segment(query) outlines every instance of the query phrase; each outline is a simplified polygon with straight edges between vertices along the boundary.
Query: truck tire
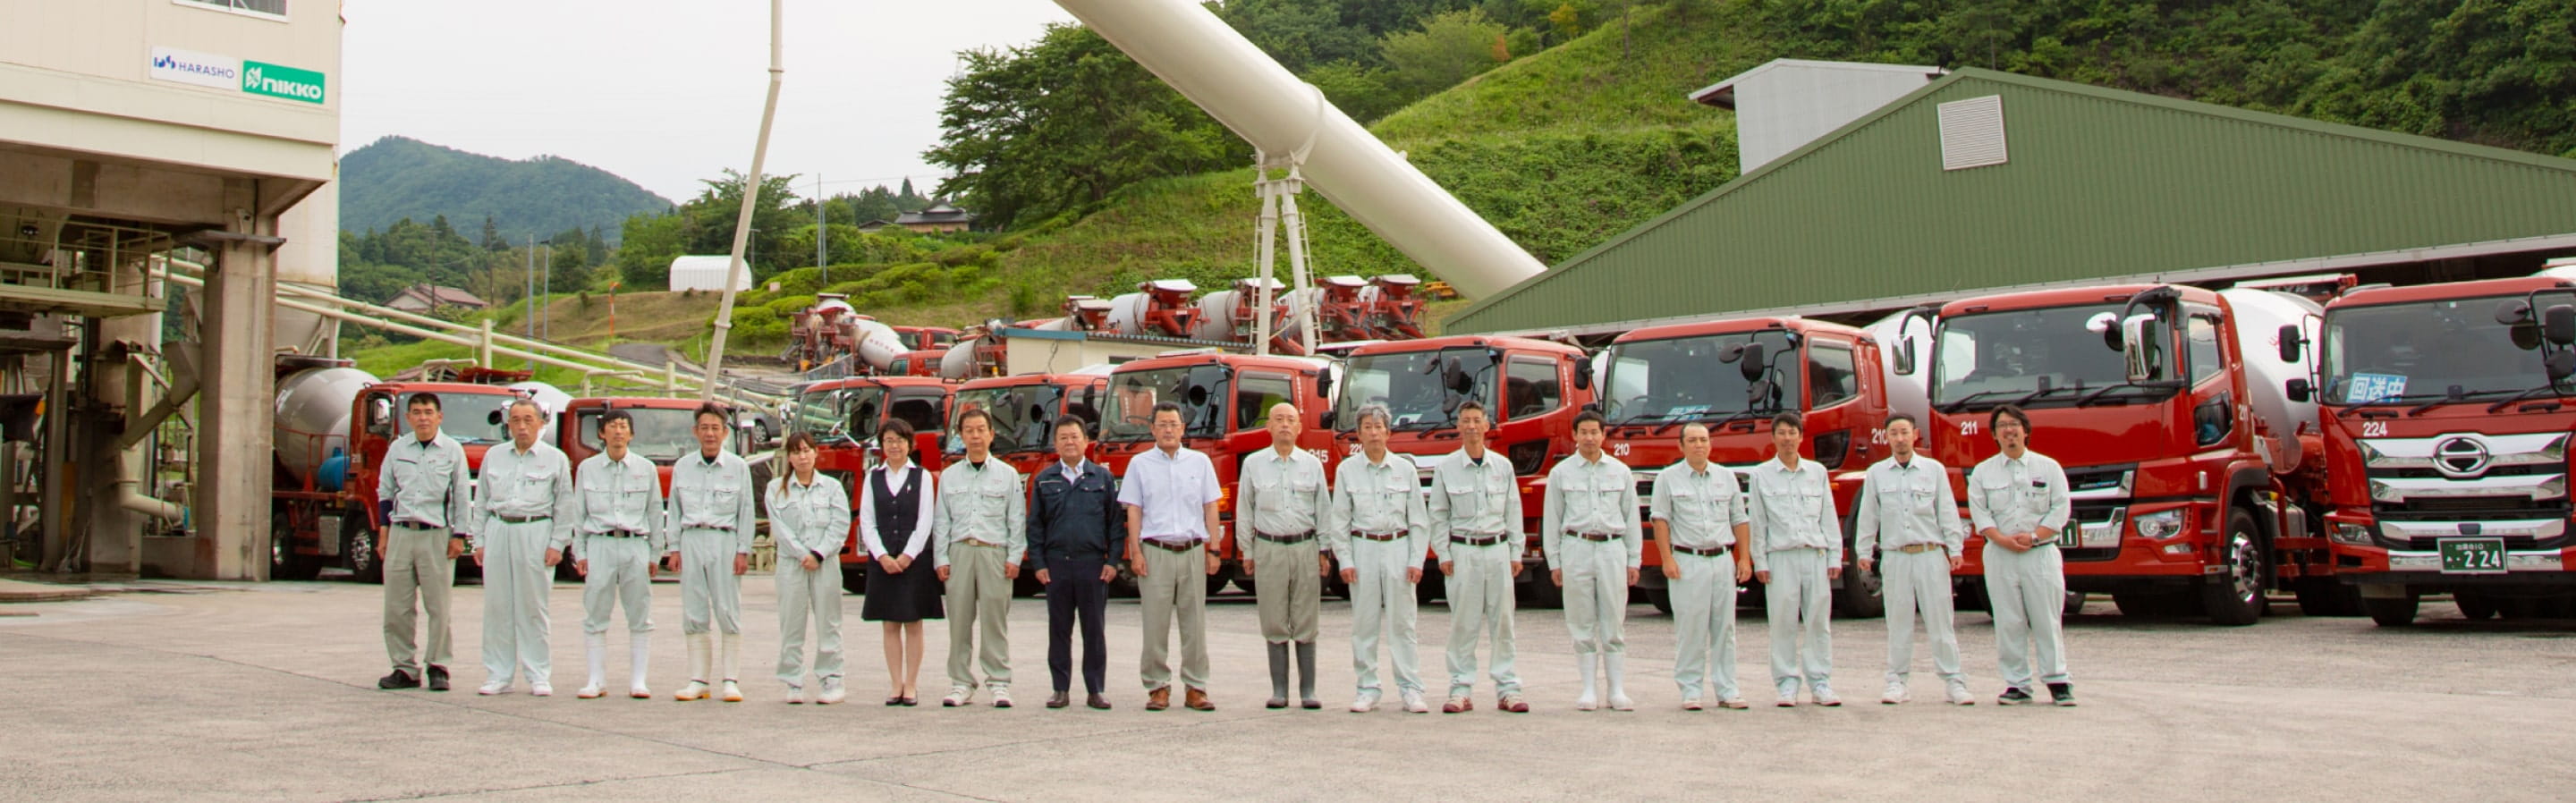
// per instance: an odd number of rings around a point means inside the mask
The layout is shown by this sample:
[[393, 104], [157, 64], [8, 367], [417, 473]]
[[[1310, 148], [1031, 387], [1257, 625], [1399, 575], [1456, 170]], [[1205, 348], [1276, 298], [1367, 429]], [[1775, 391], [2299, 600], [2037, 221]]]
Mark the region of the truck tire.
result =
[[317, 577], [321, 568], [321, 556], [299, 554], [296, 548], [296, 534], [291, 520], [281, 510], [273, 511], [271, 580], [307, 581]]
[[2068, 591], [2065, 596], [2061, 609], [2061, 618], [2073, 617], [2081, 614], [2083, 609], [2089, 598], [2087, 592], [2075, 591]]
[[[1218, 574], [1206, 575], [1206, 596], [1215, 597], [1227, 585], [1229, 581], [1237, 579], [1237, 567], [1231, 563], [1222, 563]], [[1248, 582], [1249, 577], [1239, 578]]]
[[864, 564], [842, 564], [841, 570], [842, 576], [842, 587], [847, 594], [854, 595], [864, 595], [866, 584], [866, 574]]
[[2243, 626], [2255, 623], [2269, 606], [2266, 594], [2268, 563], [2264, 558], [2264, 546], [2252, 515], [2243, 509], [2231, 510], [2219, 557], [2224, 571], [2221, 575], [2203, 578], [2201, 586], [2202, 603], [2211, 623], [2224, 626]]
[[2294, 587], [2302, 615], [2313, 617], [2348, 617], [2362, 614], [2356, 587], [2338, 582], [2330, 577], [2306, 577], [2298, 580]]
[[1043, 585], [1037, 582], [1034, 570], [1023, 566], [1021, 572], [1013, 582], [1013, 596], [1017, 598], [1033, 598], [1039, 596], [1043, 591]]
[[2166, 608], [2162, 595], [2146, 593], [2116, 593], [2111, 596], [2117, 609], [2123, 617], [2141, 619], [2162, 617]]
[[2500, 606], [2495, 598], [2471, 592], [2454, 593], [2454, 600], [2465, 619], [2469, 621], [2482, 621], [2494, 618], [2500, 613]]
[[1846, 549], [1841, 583], [1832, 592], [1831, 604], [1834, 618], [1843, 619], [1862, 619], [1883, 617], [1885, 612], [1882, 579], [1877, 573], [1860, 571], [1856, 564], [1857, 554], [1852, 550]]
[[1642, 588], [1638, 590], [1647, 602], [1659, 613], [1668, 616], [1672, 615], [1673, 610], [1669, 586], [1656, 588]]
[[1564, 605], [1564, 596], [1563, 589], [1552, 581], [1546, 571], [1534, 567], [1525, 569], [1519, 584], [1526, 592], [1527, 607], [1539, 609], [1561, 609]]
[[2377, 598], [2365, 597], [2361, 600], [2363, 609], [2379, 627], [2410, 627], [2415, 620], [2419, 599], [2418, 595], [2411, 592], [2405, 596], [2396, 598]]
[[375, 551], [375, 533], [363, 514], [352, 510], [342, 515], [342, 556], [355, 581], [380, 585], [384, 580], [382, 564]]
[[1421, 580], [1415, 584], [1414, 590], [1417, 606], [1427, 605], [1445, 598], [1445, 576], [1440, 571], [1436, 562], [1426, 559]]

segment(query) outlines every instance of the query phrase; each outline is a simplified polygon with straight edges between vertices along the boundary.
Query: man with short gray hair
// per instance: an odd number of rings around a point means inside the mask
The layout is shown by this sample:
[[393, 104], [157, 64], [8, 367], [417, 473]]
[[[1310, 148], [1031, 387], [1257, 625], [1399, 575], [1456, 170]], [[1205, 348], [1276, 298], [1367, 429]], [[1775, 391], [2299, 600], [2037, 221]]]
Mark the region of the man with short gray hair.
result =
[[486, 452], [476, 498], [482, 524], [473, 530], [473, 557], [483, 571], [485, 601], [482, 652], [488, 679], [477, 691], [485, 696], [507, 693], [522, 670], [534, 696], [551, 696], [549, 626], [546, 595], [551, 586], [553, 569], [569, 545], [576, 520], [571, 466], [562, 451], [536, 440], [546, 418], [536, 402], [522, 398], [509, 405], [506, 424], [513, 442]]
[[1911, 415], [1897, 414], [1889, 418], [1884, 431], [1894, 454], [1869, 467], [1857, 504], [1854, 550], [1858, 570], [1872, 571], [1874, 550], [1885, 552], [1881, 564], [1890, 656], [1882, 703], [1899, 704], [1907, 700], [1915, 617], [1919, 610], [1932, 648], [1935, 668], [1945, 683], [1947, 701], [1955, 705], [1974, 704], [1961, 669], [1953, 623], [1952, 572], [1962, 566], [1964, 531], [1944, 465], [1915, 453], [1918, 428]]
[[1426, 713], [1430, 710], [1417, 667], [1416, 586], [1421, 578], [1430, 522], [1414, 461], [1387, 449], [1391, 415], [1383, 405], [1372, 404], [1359, 409], [1356, 430], [1360, 451], [1339, 462], [1324, 533], [1351, 599], [1354, 660], [1358, 690], [1351, 712], [1373, 711], [1380, 698], [1378, 651], [1380, 633], [1391, 624], [1393, 672], [1405, 712]]

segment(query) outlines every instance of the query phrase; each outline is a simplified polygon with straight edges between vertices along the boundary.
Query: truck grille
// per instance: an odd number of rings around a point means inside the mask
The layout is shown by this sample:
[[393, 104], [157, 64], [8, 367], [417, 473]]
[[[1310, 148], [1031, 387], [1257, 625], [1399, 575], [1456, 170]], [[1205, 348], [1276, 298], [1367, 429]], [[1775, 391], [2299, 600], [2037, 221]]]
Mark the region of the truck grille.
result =
[[2559, 549], [2569, 542], [2567, 525], [2572, 511], [2568, 492], [2567, 433], [2498, 434], [2448, 433], [2428, 438], [2386, 438], [2361, 441], [2372, 511], [2379, 522], [2380, 543], [2391, 548], [2430, 551], [2444, 538], [2466, 536], [2501, 537], [2509, 549]]

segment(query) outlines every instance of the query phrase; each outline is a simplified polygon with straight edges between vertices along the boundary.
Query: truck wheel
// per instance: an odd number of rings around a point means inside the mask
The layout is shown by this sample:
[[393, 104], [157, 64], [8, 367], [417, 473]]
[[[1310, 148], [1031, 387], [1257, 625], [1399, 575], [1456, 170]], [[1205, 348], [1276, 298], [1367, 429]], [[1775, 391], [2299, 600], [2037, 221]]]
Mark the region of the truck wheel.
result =
[[344, 513], [342, 517], [342, 555], [355, 580], [365, 583], [380, 584], [384, 581], [383, 567], [375, 552], [374, 532], [364, 516]]
[[1013, 582], [1013, 596], [1019, 598], [1033, 598], [1039, 596], [1043, 591], [1043, 586], [1036, 581], [1035, 570], [1023, 566], [1020, 574]]
[[1564, 596], [1563, 589], [1552, 582], [1544, 570], [1534, 567], [1524, 570], [1522, 587], [1525, 591], [1528, 607], [1542, 609], [1561, 609], [1564, 605]]
[[2355, 587], [2337, 582], [2332, 577], [2305, 577], [2295, 583], [2295, 592], [2302, 615], [2314, 617], [2337, 617], [2356, 616], [2361, 613], [2358, 593]]
[[[1232, 584], [1237, 588], [1246, 593], [1257, 593], [1254, 578], [1249, 573], [1231, 569], [1228, 573], [1232, 578]], [[1212, 590], [1211, 595], [1216, 592]]]
[[2495, 599], [2481, 594], [2469, 593], [2454, 593], [2454, 601], [2467, 621], [2482, 621], [2494, 618], [2500, 611], [2500, 606]]
[[321, 556], [298, 554], [295, 543], [296, 533], [291, 518], [283, 515], [284, 511], [274, 511], [272, 531], [272, 561], [271, 580], [309, 581], [317, 577], [321, 567]]
[[1639, 589], [1645, 599], [1659, 613], [1667, 616], [1672, 615], [1673, 611], [1670, 588], [1668, 587]]
[[2405, 596], [2396, 598], [2377, 598], [2365, 597], [2361, 600], [2363, 609], [2379, 627], [2410, 627], [2415, 619], [2419, 599], [2417, 595], [2411, 592]]
[[1986, 587], [1981, 578], [1971, 578], [1958, 581], [1955, 588], [1955, 611], [1991, 611], [1991, 604], [1986, 591]]
[[2112, 595], [2114, 604], [2123, 617], [2141, 619], [2162, 617], [2165, 613], [2166, 607], [2163, 595], [2144, 593], [2116, 593]]
[[2246, 511], [2238, 509], [2231, 512], [2220, 557], [2225, 572], [2219, 576], [2203, 578], [2201, 588], [2203, 606], [2212, 624], [2227, 626], [2243, 626], [2255, 623], [2269, 605], [2265, 596], [2266, 564], [2253, 517]]
[[1445, 575], [1441, 574], [1435, 561], [1425, 560], [1422, 578], [1414, 587], [1417, 606], [1428, 605], [1445, 597]]
[[843, 564], [841, 569], [842, 577], [842, 586], [847, 594], [854, 595], [864, 595], [866, 586], [866, 574], [864, 565], [852, 564]]
[[1847, 549], [1839, 587], [1833, 589], [1831, 602], [1834, 616], [1841, 619], [1862, 619], [1883, 617], [1885, 610], [1882, 579], [1877, 573], [1860, 571], [1856, 564], [1856, 552]]
[[2066, 593], [2061, 609], [2061, 617], [2071, 617], [2080, 615], [2088, 599], [2088, 593], [2079, 591], [2070, 591]]
[[[1232, 563], [1222, 564], [1218, 574], [1206, 576], [1206, 595], [1210, 597], [1216, 597], [1230, 580], [1236, 579], [1236, 568]], [[1241, 579], [1248, 581], [1249, 577]]]

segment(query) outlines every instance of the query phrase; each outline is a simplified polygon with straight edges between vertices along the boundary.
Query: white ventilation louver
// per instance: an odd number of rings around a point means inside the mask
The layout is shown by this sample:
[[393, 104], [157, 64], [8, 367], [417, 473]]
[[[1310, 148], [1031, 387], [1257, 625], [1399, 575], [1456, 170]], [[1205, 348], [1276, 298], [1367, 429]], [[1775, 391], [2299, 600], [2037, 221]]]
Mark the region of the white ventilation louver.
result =
[[1957, 170], [2002, 164], [2008, 160], [2001, 95], [1992, 95], [1938, 104], [1937, 108], [1944, 170]]

